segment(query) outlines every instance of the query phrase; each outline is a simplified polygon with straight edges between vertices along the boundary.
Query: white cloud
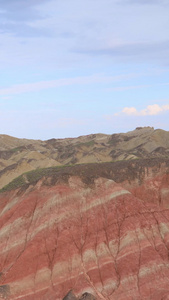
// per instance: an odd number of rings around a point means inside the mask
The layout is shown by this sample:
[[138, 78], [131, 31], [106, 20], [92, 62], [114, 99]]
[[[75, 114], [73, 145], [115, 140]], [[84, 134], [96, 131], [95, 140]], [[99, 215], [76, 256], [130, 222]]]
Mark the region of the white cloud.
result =
[[139, 111], [134, 107], [125, 107], [122, 111], [122, 113], [130, 116], [154, 116], [169, 110], [169, 105], [163, 105], [161, 106], [157, 104], [152, 104], [154, 105], [149, 105], [144, 109]]
[[137, 111], [135, 107], [126, 107], [121, 111], [124, 113], [128, 115], [137, 115]]
[[158, 104], [156, 104], [152, 105], [147, 106], [147, 108], [146, 108], [140, 112], [140, 115], [146, 116], [147, 115], [157, 115], [162, 112], [163, 112], [164, 108], [159, 106]]

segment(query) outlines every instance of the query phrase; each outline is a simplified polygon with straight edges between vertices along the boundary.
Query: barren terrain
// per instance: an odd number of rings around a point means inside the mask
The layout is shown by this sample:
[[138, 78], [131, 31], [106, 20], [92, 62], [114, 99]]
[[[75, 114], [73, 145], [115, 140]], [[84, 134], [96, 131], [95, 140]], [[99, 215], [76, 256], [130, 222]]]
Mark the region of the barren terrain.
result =
[[169, 299], [169, 160], [168, 156], [169, 144], [169, 133], [164, 131], [148, 127], [137, 129], [129, 133], [106, 136], [101, 134], [72, 139], [43, 141], [21, 140], [5, 136], [0, 136], [1, 159], [0, 228], [0, 295], [2, 299], [21, 300], [89, 300], [165, 300]]

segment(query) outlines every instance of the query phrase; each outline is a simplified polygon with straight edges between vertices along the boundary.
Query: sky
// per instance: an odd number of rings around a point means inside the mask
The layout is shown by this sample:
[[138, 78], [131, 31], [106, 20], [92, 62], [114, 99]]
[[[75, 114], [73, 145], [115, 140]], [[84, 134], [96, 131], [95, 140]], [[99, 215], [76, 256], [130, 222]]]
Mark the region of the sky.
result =
[[131, 131], [137, 127], [148, 126], [169, 130], [169, 0], [52, 0], [0, 0], [0, 134], [6, 134], [20, 138], [41, 139], [75, 137], [95, 133], [101, 133], [110, 134]]

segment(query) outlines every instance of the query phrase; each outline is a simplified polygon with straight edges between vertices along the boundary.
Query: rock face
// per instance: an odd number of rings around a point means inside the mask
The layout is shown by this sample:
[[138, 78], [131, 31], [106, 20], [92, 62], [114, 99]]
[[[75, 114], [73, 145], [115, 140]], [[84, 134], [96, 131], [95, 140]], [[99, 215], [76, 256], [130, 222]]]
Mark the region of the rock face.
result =
[[79, 298], [76, 297], [72, 291], [73, 290], [70, 290], [67, 295], [62, 299], [65, 300], [96, 300], [96, 299], [92, 294], [85, 292], [87, 293], [81, 294], [83, 295]]
[[[38, 300], [77, 300], [104, 300], [150, 300], [169, 299], [169, 211], [166, 197], [164, 203], [156, 201], [146, 201], [146, 192], [142, 192], [145, 184], [147, 191], [151, 181], [153, 190], [160, 192], [160, 186], [164, 195], [168, 193], [168, 174], [167, 163], [162, 162], [157, 166], [146, 167], [143, 163], [139, 167], [149, 171], [135, 175], [132, 181], [132, 175], [136, 166], [128, 165], [132, 170], [125, 174], [126, 168], [121, 169], [121, 182], [116, 182], [110, 178], [104, 178], [96, 175], [94, 170], [88, 176], [84, 175], [85, 168], [72, 168], [68, 175], [68, 169], [61, 172], [58, 176], [54, 175], [38, 180], [35, 185], [28, 184], [23, 187], [0, 194], [0, 265], [1, 279], [0, 294], [3, 299]], [[111, 165], [111, 172], [107, 172], [105, 177], [112, 176], [119, 178], [117, 169], [118, 163], [114, 167], [114, 173]], [[102, 172], [106, 172], [103, 167]]]
[[64, 300], [77, 300], [77, 298], [72, 291], [69, 291], [67, 295], [62, 299]]
[[81, 300], [96, 300], [96, 299], [92, 294], [85, 292], [87, 293], [82, 294], [82, 296], [78, 299]]

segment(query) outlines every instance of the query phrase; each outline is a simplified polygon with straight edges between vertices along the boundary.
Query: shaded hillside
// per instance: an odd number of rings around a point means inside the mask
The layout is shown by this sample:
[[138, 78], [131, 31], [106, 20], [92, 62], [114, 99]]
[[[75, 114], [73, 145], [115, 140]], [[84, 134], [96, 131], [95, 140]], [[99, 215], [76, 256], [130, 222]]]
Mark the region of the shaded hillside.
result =
[[101, 134], [93, 134], [76, 138], [58, 139], [52, 139], [46, 141], [19, 139], [3, 135], [0, 135], [0, 188], [1, 188], [20, 175], [26, 172], [40, 168], [46, 168], [55, 166], [90, 163], [96, 163], [109, 162], [123, 160], [129, 160], [145, 158], [168, 158], [169, 152], [169, 132], [160, 129], [156, 130], [150, 127], [146, 127], [142, 128], [138, 128], [132, 132], [109, 135]]
[[104, 178], [111, 179], [118, 183], [138, 181], [138, 185], [145, 181], [145, 177], [151, 176], [153, 177], [159, 174], [161, 175], [169, 172], [169, 159], [159, 158], [153, 158], [149, 159], [143, 159], [124, 161], [111, 162], [99, 163], [83, 164], [79, 165], [60, 166], [47, 168], [41, 168], [28, 172], [23, 173], [23, 174], [16, 178], [0, 190], [1, 193], [22, 187], [24, 189], [31, 185], [33, 186], [36, 185], [39, 180], [42, 180], [42, 185], [52, 186], [56, 184], [57, 182], [68, 183], [69, 178], [72, 176], [78, 176], [84, 183], [88, 185], [92, 185], [95, 179], [102, 177]]

